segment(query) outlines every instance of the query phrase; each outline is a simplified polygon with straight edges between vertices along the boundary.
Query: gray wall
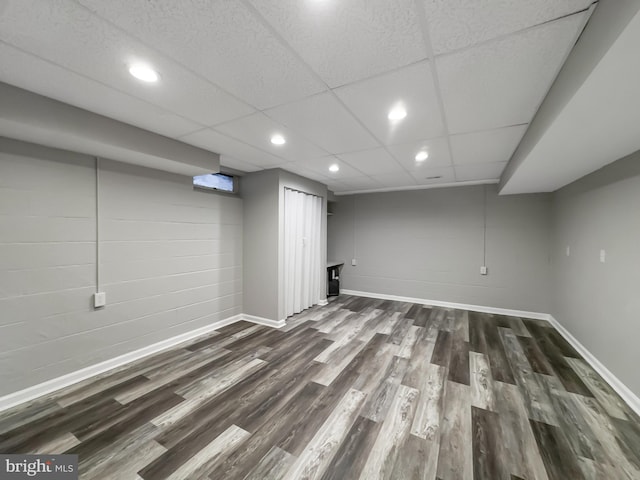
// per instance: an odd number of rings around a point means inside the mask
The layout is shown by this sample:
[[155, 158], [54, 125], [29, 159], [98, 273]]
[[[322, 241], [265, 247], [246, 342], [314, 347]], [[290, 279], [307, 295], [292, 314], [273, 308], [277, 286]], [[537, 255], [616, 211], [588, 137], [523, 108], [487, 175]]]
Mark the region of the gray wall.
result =
[[[552, 315], [564, 326], [595, 356], [637, 395], [640, 395], [640, 377], [637, 371], [640, 364], [640, 350], [638, 344], [640, 327], [640, 153], [636, 152], [556, 192], [554, 204], [554, 239], [553, 243], [554, 281]], [[600, 262], [600, 249], [606, 250], [605, 264]], [[566, 255], [566, 246], [570, 246], [570, 256]]]
[[[341, 278], [341, 288], [346, 289], [461, 303], [542, 312], [549, 312], [550, 285], [551, 197], [547, 195], [528, 195], [499, 197], [495, 185], [341, 196], [329, 220], [328, 258], [345, 262]], [[480, 276], [484, 259], [485, 209], [486, 213], [486, 264], [489, 270], [489, 276]], [[357, 258], [357, 267], [351, 267], [350, 258]]]
[[279, 175], [278, 170], [268, 170], [245, 175], [241, 180], [241, 192], [244, 204], [244, 257], [243, 261], [244, 269], [244, 313], [273, 320], [279, 320], [278, 286], [279, 210]]
[[94, 311], [91, 304], [96, 287], [96, 175], [94, 158], [0, 138], [0, 377], [0, 396], [114, 357], [237, 314], [242, 312], [242, 202], [241, 198], [193, 190], [190, 178], [105, 160], [101, 161], [100, 184], [101, 289], [107, 293], [107, 308]]
[[[284, 188], [290, 188], [323, 197], [322, 247], [324, 264], [326, 260], [326, 247], [327, 227], [326, 220], [327, 186], [320, 183], [280, 169], [271, 169], [246, 175], [241, 179], [241, 192], [244, 202], [244, 313], [276, 321], [284, 319], [284, 259]], [[324, 270], [321, 276], [324, 282], [325, 276]]]

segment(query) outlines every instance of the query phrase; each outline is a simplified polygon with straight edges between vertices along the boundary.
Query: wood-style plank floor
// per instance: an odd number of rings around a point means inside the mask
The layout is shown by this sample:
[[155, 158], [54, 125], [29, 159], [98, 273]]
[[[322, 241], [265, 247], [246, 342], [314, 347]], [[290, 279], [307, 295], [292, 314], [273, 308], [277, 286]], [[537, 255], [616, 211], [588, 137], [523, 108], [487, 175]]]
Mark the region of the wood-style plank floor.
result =
[[374, 299], [340, 296], [325, 307], [315, 307], [291, 318], [282, 331], [240, 322], [186, 344], [0, 414], [0, 453], [78, 453], [82, 479], [383, 479], [466, 479], [515, 480], [640, 479], [640, 419], [548, 322]]

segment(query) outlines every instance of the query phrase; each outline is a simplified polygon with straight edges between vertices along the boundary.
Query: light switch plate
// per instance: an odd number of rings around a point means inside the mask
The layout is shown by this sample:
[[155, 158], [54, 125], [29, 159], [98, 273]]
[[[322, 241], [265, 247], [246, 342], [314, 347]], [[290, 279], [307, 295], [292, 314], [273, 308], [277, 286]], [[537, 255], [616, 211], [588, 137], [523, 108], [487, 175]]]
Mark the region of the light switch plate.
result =
[[105, 306], [106, 304], [106, 293], [104, 292], [99, 292], [94, 294], [94, 307], [96, 308], [100, 308]]

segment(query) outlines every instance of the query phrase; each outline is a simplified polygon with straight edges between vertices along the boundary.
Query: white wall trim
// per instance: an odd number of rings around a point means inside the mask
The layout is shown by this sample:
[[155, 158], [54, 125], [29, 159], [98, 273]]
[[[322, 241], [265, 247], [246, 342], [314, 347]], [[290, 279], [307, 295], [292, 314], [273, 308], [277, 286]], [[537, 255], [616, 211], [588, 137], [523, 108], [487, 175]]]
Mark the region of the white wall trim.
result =
[[244, 314], [240, 314], [212, 323], [208, 325], [173, 337], [79, 370], [70, 373], [4, 396], [0, 398], [0, 412], [15, 406], [35, 399], [72, 385], [135, 361], [192, 340], [198, 337], [206, 335], [217, 329], [242, 320], [275, 328], [280, 328], [285, 325], [284, 321], [276, 321]]
[[411, 297], [407, 297], [377, 293], [348, 290], [342, 289], [341, 293], [349, 295], [380, 299], [414, 303], [437, 306], [441, 307], [467, 310], [493, 314], [507, 315], [542, 320], [549, 320], [549, 314], [545, 313], [516, 310], [458, 303], [431, 300]]
[[559, 322], [551, 315], [549, 315], [549, 321], [568, 342], [582, 355], [586, 362], [590, 364], [629, 406], [636, 414], [640, 415], [640, 398], [636, 395], [602, 363], [582, 344]]
[[325, 297], [325, 299], [321, 299], [318, 303], [319, 306], [324, 306], [328, 305], [328, 301]]
[[278, 321], [252, 315], [242, 314], [242, 319], [246, 321], [261, 325], [279, 329], [285, 326], [286, 324], [285, 320], [280, 320]]

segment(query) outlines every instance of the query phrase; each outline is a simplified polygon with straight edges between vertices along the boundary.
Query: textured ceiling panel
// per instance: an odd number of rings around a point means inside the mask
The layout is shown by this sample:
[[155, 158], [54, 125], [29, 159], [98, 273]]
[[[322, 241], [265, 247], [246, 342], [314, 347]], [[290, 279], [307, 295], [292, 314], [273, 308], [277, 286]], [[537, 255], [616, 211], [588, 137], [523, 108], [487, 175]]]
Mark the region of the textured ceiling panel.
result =
[[[313, 170], [311, 170], [301, 165], [296, 162], [289, 162], [278, 167], [298, 175], [314, 180], [325, 183], [330, 180], [328, 176]], [[328, 174], [330, 172], [324, 172]]]
[[24, 52], [4, 43], [0, 43], [0, 65], [19, 65], [20, 68], [0, 68], [0, 81], [11, 84], [66, 103], [81, 108], [170, 137], [176, 137], [201, 129], [201, 125], [174, 114], [155, 105], [109, 87], [100, 82], [72, 72], [47, 61]]
[[[392, 155], [409, 171], [425, 167], [442, 167], [451, 166], [451, 156], [447, 139], [445, 136], [428, 140], [388, 146], [388, 148]], [[417, 162], [415, 158], [417, 154], [422, 151], [426, 151], [429, 155], [427, 159], [421, 162]]]
[[579, 14], [504, 38], [492, 41], [470, 49], [437, 58], [436, 62], [450, 133], [461, 133], [484, 130], [530, 122], [575, 41], [579, 27], [584, 23], [584, 14]]
[[382, 185], [386, 187], [404, 187], [415, 186], [417, 182], [416, 181], [413, 176], [408, 173], [404, 172], [397, 173], [388, 174], [380, 175], [371, 175], [371, 178]]
[[[162, 107], [204, 125], [211, 125], [249, 113], [254, 109], [223, 92], [208, 82], [179, 66], [145, 45], [93, 15], [87, 10], [71, 0], [54, 0], [43, 2], [31, 0], [10, 3], [0, 20], [0, 39], [38, 56], [49, 60], [82, 75], [107, 84], [119, 90]], [[127, 66], [138, 61], [143, 61], [153, 66], [160, 74], [162, 81], [155, 85], [144, 84], [129, 75]]]
[[454, 183], [456, 180], [453, 167], [430, 167], [429, 165], [425, 165], [412, 171], [411, 174], [419, 185], [428, 185], [442, 183]]
[[[339, 159], [333, 156], [328, 156], [319, 158], [293, 162], [293, 166], [301, 167], [305, 169], [313, 171], [328, 178], [333, 178], [341, 180], [345, 180], [349, 178], [359, 177], [364, 175], [363, 173], [355, 169]], [[334, 164], [339, 166], [339, 172], [331, 172], [328, 168]]]
[[233, 0], [190, 1], [160, 0], [151, 1], [145, 0], [79, 0], [83, 5], [166, 54], [258, 108], [266, 108], [297, 99], [319, 92], [325, 88], [291, 52], [239, 1]]
[[337, 1], [317, 0], [249, 0], [262, 15], [321, 77], [332, 88], [369, 77], [426, 58], [426, 52], [414, 0], [341, 0]]
[[437, 0], [423, 0], [429, 24], [429, 29], [435, 55], [466, 47], [501, 36], [513, 33], [526, 28], [553, 20], [588, 8], [592, 0]]
[[[497, 179], [540, 105], [591, 12], [589, 0], [167, 0], [0, 0], [0, 80], [50, 97], [221, 154], [223, 166], [248, 171], [278, 167], [346, 189], [396, 188], [409, 185]], [[161, 81], [148, 85], [129, 76], [129, 64], [138, 61], [149, 65], [159, 72]], [[390, 122], [388, 112], [399, 105], [407, 111], [405, 119]], [[286, 144], [275, 146], [269, 141], [275, 133], [285, 136]], [[418, 151], [427, 150], [429, 159], [418, 163], [415, 158]], [[333, 163], [340, 164], [340, 172], [328, 172]]]
[[330, 153], [338, 153], [355, 151], [375, 147], [378, 143], [329, 91], [297, 102], [284, 105], [264, 112], [269, 116], [286, 126], [300, 133]]
[[384, 183], [380, 183], [372, 178], [367, 176], [361, 176], [357, 177], [345, 179], [341, 182], [345, 185], [347, 191], [367, 190], [383, 188]]
[[[355, 113], [383, 144], [388, 145], [442, 136], [445, 132], [429, 62], [423, 62], [383, 75], [334, 90], [349, 109]], [[393, 122], [388, 119], [388, 112], [398, 106], [402, 106], [408, 114], [401, 122]]]
[[527, 125], [522, 125], [492, 130], [456, 135], [452, 135], [450, 140], [452, 151], [453, 161], [454, 165], [497, 162], [508, 161], [519, 143], [527, 128]]
[[477, 164], [459, 165], [454, 167], [457, 181], [472, 181], [490, 179], [499, 179], [502, 172], [508, 163], [506, 162], [497, 162]]
[[[301, 160], [326, 156], [327, 152], [306, 140], [299, 134], [293, 132], [262, 113], [258, 113], [220, 125], [216, 129], [224, 134], [290, 161]], [[275, 145], [270, 142], [273, 135], [282, 135], [287, 142], [282, 145]]]
[[338, 155], [338, 158], [344, 161], [353, 167], [370, 175], [396, 173], [404, 172], [402, 168], [396, 160], [383, 148], [376, 149], [368, 150]]

